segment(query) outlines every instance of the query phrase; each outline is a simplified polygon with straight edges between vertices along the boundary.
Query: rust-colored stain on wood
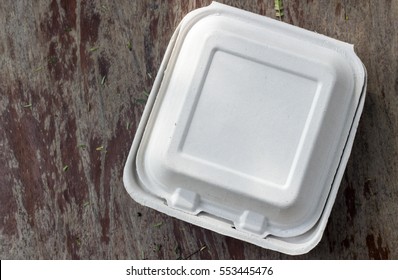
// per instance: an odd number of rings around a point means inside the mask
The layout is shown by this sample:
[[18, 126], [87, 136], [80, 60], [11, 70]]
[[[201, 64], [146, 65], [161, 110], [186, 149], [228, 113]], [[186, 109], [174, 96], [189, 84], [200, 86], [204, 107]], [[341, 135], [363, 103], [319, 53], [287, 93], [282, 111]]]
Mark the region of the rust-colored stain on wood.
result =
[[[177, 220], [135, 203], [125, 191], [122, 181], [122, 171], [134, 134], [143, 111], [145, 92], [149, 92], [169, 40], [176, 26], [186, 13], [194, 9], [210, 4], [211, 0], [163, 1], [76, 1], [57, 0], [47, 1], [6, 1], [0, 7], [0, 117], [0, 255], [1, 259], [271, 259], [398, 259], [398, 126], [398, 35], [398, 2], [385, 0], [377, 1], [334, 0], [310, 1], [284, 1], [283, 21], [354, 44], [357, 52], [368, 70], [368, 86], [367, 99], [350, 160], [323, 239], [314, 250], [303, 256], [291, 257], [217, 234]], [[274, 1], [261, 0], [251, 1], [220, 1], [250, 11], [275, 18]]]

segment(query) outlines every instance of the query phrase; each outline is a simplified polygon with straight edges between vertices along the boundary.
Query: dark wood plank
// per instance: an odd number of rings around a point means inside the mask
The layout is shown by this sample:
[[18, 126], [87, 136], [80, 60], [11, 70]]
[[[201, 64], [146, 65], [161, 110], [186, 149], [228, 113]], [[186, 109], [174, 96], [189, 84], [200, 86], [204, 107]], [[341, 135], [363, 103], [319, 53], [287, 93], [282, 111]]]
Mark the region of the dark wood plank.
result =
[[[0, 109], [0, 245], [0, 259], [141, 259], [172, 259], [189, 257], [193, 259], [283, 259], [292, 257], [267, 250], [190, 225], [141, 206], [130, 199], [123, 187], [122, 170], [143, 109], [142, 100], [150, 89], [168, 42], [174, 29], [185, 14], [191, 10], [206, 5], [211, 1], [153, 1], [86, 1], [66, 0], [14, 1], [6, 0], [0, 6]], [[367, 99], [350, 160], [328, 225], [321, 243], [310, 253], [296, 258], [307, 259], [398, 259], [398, 175], [398, 35], [398, 1], [321, 0], [313, 1], [285, 0], [285, 21], [289, 23], [355, 44], [356, 51], [367, 67], [369, 77]], [[256, 1], [240, 0], [222, 2], [247, 10], [275, 18], [272, 1]]]

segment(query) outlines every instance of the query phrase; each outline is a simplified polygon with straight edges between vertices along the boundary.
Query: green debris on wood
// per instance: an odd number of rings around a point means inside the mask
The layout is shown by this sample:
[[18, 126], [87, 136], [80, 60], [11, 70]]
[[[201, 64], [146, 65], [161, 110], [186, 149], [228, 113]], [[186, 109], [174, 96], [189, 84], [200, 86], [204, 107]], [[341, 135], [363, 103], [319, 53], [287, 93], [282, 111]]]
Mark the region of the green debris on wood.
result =
[[84, 144], [80, 144], [76, 147], [83, 149], [86, 149], [88, 147]]
[[283, 4], [283, 0], [275, 0], [275, 6], [274, 8], [276, 12], [276, 17], [280, 19], [278, 20], [282, 20], [282, 18], [284, 15], [283, 9], [284, 10]]
[[127, 44], [127, 49], [128, 47], [129, 51], [132, 51], [132, 44], [130, 40]]
[[103, 76], [102, 80], [101, 81], [101, 85], [104, 85], [106, 80], [106, 76]]
[[93, 47], [89, 49], [89, 52], [94, 52], [98, 50], [100, 48], [98, 47]]
[[48, 62], [50, 65], [54, 65], [56, 62], [57, 64], [58, 58], [55, 56], [51, 56], [48, 58]]
[[72, 31], [72, 28], [68, 26], [66, 28], [65, 26], [64, 32], [68, 33]]
[[134, 99], [136, 103], [143, 104], [145, 105], [147, 102], [147, 100], [149, 96], [149, 92], [145, 90], [144, 90], [142, 94], [143, 94], [145, 98], [136, 98]]
[[155, 228], [160, 228], [163, 224], [164, 223], [160, 222], [155, 224], [152, 226]]
[[63, 171], [66, 172], [68, 170], [69, 166], [67, 165], [66, 165], [63, 167]]
[[98, 151], [102, 151], [104, 148], [104, 146], [100, 146], [95, 149]]
[[154, 247], [153, 251], [156, 252], [160, 252], [161, 248], [162, 248], [162, 244], [160, 244], [154, 243]]
[[182, 251], [180, 246], [178, 245], [174, 248], [174, 252], [176, 256], [177, 261], [178, 260], [181, 260], [182, 258]]
[[146, 104], [147, 100], [146, 99], [138, 98], [134, 100], [136, 101], [136, 102], [140, 104]]
[[43, 66], [38, 66], [40, 67], [35, 68], [33, 72], [38, 72], [42, 70], [43, 70]]
[[23, 108], [31, 108], [32, 107], [32, 103], [30, 103], [23, 105]]
[[207, 250], [207, 246], [206, 245], [202, 245], [200, 248], [189, 255], [185, 258], [186, 260], [189, 259], [196, 254], [197, 254], [205, 250], [206, 248]]
[[101, 9], [104, 13], [105, 12], [109, 11], [109, 8], [105, 5], [101, 5]]
[[85, 208], [90, 205], [90, 202], [86, 201], [83, 205], [84, 209]]

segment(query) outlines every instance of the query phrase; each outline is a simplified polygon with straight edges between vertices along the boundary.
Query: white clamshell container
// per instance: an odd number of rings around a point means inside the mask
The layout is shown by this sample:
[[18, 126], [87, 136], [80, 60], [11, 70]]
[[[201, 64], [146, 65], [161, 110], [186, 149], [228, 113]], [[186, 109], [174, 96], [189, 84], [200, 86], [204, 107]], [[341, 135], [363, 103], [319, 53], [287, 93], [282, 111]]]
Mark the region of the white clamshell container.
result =
[[354, 51], [352, 45], [275, 20], [217, 3], [191, 12], [184, 18], [171, 39], [136, 133], [124, 170], [124, 183], [128, 192], [137, 202], [196, 225], [267, 248], [294, 255], [306, 253], [320, 241], [333, 205], [351, 149], [364, 102], [366, 87], [366, 70]]

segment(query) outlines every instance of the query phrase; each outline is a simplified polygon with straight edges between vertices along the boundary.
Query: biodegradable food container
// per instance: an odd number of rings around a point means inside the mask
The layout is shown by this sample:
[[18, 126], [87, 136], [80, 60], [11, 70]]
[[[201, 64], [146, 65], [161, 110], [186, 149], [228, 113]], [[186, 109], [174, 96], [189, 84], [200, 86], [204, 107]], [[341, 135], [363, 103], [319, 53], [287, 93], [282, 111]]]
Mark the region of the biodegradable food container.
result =
[[320, 241], [333, 205], [336, 195], [351, 149], [365, 99], [366, 70], [354, 51], [352, 45], [278, 21], [217, 3], [191, 12], [184, 18], [171, 39], [136, 133], [124, 170], [124, 184], [129, 194], [139, 203], [193, 224], [270, 249], [290, 254], [305, 254]]

